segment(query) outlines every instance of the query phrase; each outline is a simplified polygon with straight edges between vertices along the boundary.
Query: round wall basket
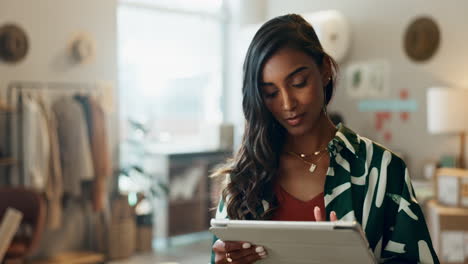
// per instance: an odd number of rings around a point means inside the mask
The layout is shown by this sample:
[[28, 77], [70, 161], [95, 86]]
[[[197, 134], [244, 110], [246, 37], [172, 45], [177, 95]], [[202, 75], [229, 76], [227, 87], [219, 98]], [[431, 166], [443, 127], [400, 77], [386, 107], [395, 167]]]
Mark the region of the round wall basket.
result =
[[69, 47], [70, 47], [70, 53], [75, 62], [81, 64], [86, 64], [94, 61], [96, 54], [96, 44], [94, 38], [92, 38], [90, 34], [85, 32], [78, 33], [71, 39]]
[[406, 53], [410, 59], [417, 62], [421, 62], [426, 61], [432, 57], [436, 52], [439, 46], [440, 40], [440, 33], [439, 28], [433, 19], [428, 17], [419, 17], [410, 23], [410, 24], [407, 28], [404, 38], [404, 48]]
[[29, 45], [28, 39], [25, 31], [16, 25], [11, 24], [7, 24], [0, 27], [0, 58], [8, 62], [13, 63], [21, 61], [28, 53]]

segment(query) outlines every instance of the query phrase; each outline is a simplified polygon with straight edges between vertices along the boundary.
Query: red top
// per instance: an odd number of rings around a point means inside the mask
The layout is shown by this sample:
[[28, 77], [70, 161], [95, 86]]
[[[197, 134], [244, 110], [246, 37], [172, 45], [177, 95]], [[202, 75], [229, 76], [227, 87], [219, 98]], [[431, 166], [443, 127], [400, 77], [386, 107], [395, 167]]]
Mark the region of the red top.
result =
[[322, 217], [324, 220], [325, 216], [324, 193], [323, 192], [319, 194], [312, 199], [308, 201], [302, 201], [293, 196], [286, 191], [278, 184], [277, 184], [275, 188], [275, 193], [278, 199], [279, 205], [274, 215], [272, 220], [283, 221], [315, 221], [314, 209], [317, 205], [321, 209]]

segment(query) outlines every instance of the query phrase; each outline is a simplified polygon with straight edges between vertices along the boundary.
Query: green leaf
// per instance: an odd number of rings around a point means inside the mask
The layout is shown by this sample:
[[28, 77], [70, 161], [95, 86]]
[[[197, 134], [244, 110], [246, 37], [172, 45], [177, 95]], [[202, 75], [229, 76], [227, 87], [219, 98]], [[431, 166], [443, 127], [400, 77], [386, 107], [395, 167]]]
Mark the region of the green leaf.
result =
[[125, 176], [129, 177], [129, 171], [126, 169], [121, 169], [119, 172], [120, 174]]
[[132, 168], [133, 169], [142, 174], [146, 174], [145, 173], [142, 167], [138, 166], [139, 165], [136, 165], [132, 166]]
[[168, 185], [160, 182], [157, 183], [157, 184], [162, 191], [163, 189], [163, 191], [166, 196], [169, 192], [169, 188]]
[[153, 188], [150, 188], [150, 191], [153, 197], [161, 198], [160, 197], [160, 196], [158, 192]]

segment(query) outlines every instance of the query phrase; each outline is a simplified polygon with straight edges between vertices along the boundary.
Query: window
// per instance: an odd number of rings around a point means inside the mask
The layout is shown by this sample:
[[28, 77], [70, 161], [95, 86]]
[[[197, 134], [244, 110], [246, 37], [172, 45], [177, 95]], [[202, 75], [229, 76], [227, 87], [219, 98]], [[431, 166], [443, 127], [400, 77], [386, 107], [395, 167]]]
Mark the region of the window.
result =
[[221, 0], [145, 0], [132, 1], [121, 1], [118, 10], [118, 50], [120, 103], [122, 127], [122, 137], [127, 137], [131, 132], [128, 120], [142, 123], [148, 130], [148, 140], [157, 147], [163, 145], [180, 148], [203, 147], [215, 143], [207, 140], [206, 133], [209, 126], [221, 123], [222, 119], [221, 101], [222, 89], [222, 45], [223, 41], [222, 22], [218, 15], [221, 9]]

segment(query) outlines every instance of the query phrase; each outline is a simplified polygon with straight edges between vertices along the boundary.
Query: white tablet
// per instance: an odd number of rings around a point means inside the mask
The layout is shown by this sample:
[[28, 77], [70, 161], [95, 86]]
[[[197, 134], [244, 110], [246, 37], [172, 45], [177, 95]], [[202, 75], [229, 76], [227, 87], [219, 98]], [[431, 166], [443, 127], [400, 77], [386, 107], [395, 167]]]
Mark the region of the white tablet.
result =
[[268, 257], [256, 263], [269, 264], [277, 264], [281, 263], [292, 264], [298, 264], [325, 263], [329, 264], [340, 263], [353, 263], [366, 264], [377, 263], [360, 225], [356, 222], [305, 222], [283, 221], [254, 221], [219, 219], [212, 219], [211, 224], [210, 231], [219, 238], [224, 241], [243, 241], [250, 242], [256, 245], [264, 246], [268, 253]]

